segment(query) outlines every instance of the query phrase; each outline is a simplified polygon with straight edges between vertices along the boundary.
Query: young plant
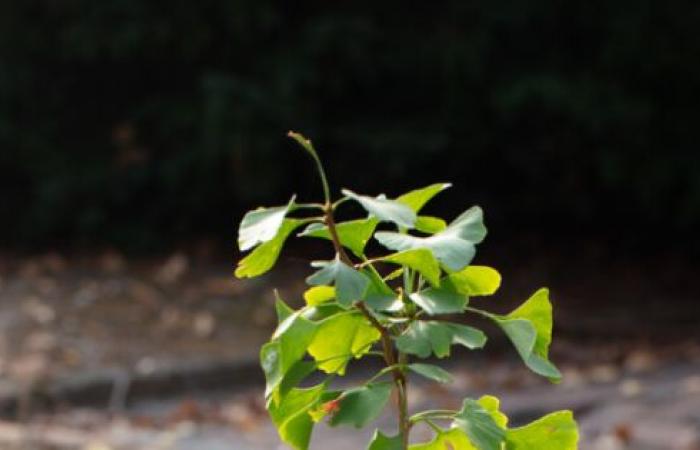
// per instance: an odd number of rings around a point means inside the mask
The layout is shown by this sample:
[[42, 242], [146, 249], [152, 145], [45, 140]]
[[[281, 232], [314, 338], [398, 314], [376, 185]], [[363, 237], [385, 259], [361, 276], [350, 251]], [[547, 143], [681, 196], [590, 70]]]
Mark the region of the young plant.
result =
[[[304, 226], [298, 236], [328, 240], [333, 244], [334, 258], [310, 263], [317, 271], [305, 280], [310, 287], [304, 294], [305, 306], [295, 311], [278, 297], [276, 307], [279, 324], [271, 339], [261, 349], [261, 362], [266, 378], [266, 406], [282, 440], [296, 450], [308, 449], [314, 423], [326, 419], [330, 425], [363, 427], [379, 416], [395, 391], [398, 429], [392, 436], [377, 430], [367, 448], [371, 450], [576, 450], [579, 434], [571, 411], [557, 411], [522, 427], [511, 428], [495, 397], [466, 398], [460, 410], [430, 410], [409, 414], [407, 402], [409, 374], [441, 383], [451, 382], [450, 373], [435, 365], [416, 361], [432, 357], [449, 357], [452, 345], [460, 345], [472, 350], [483, 348], [487, 336], [477, 328], [447, 320], [452, 314], [473, 313], [494, 321], [505, 332], [526, 365], [534, 372], [556, 383], [562, 375], [547, 358], [552, 332], [552, 309], [547, 288], [536, 291], [523, 305], [506, 315], [493, 314], [469, 305], [472, 297], [494, 295], [502, 279], [494, 268], [472, 265], [476, 246], [487, 236], [480, 207], [474, 205], [449, 223], [438, 217], [419, 214], [423, 207], [431, 198], [451, 185], [442, 182], [390, 199], [382, 194], [374, 198], [343, 189], [341, 198], [333, 202], [324, 168], [310, 140], [290, 131], [289, 136], [299, 143], [315, 161], [324, 191], [324, 203], [298, 203], [293, 196], [285, 206], [258, 209], [247, 213], [240, 224], [238, 241], [241, 251], [254, 250], [239, 262], [235, 275], [241, 278], [261, 276], [273, 267], [285, 242], [292, 232]], [[344, 375], [350, 360], [375, 356], [381, 358], [385, 367], [360, 386], [338, 391], [330, 385], [334, 377]], [[368, 213], [364, 218], [336, 223], [334, 215], [337, 209], [348, 201], [355, 201]], [[409, 445], [409, 432], [419, 422], [431, 427], [436, 434], [431, 442]], [[364, 250], [371, 237], [391, 252], [385, 255], [368, 257]], [[310, 386], [302, 381], [317, 370], [326, 375], [320, 383]], [[390, 230], [376, 231], [386, 224]], [[309, 214], [291, 216], [306, 210]]]

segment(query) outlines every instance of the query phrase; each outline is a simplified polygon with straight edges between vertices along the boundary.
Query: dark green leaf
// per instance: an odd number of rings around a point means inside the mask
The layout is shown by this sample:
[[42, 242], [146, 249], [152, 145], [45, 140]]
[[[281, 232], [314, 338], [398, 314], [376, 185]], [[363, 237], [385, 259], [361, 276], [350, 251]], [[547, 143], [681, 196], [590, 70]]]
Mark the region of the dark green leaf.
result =
[[429, 364], [415, 363], [408, 365], [409, 370], [410, 370], [422, 376], [440, 383], [449, 383], [453, 381], [451, 374], [440, 367]]
[[401, 436], [399, 435], [393, 437], [389, 437], [385, 435], [380, 431], [376, 430], [374, 435], [367, 449], [368, 450], [402, 450], [402, 443]]
[[317, 267], [322, 267], [319, 271], [307, 278], [307, 283], [311, 285], [325, 285], [335, 283], [336, 297], [337, 301], [342, 305], [348, 307], [355, 301], [362, 300], [371, 281], [363, 273], [358, 271], [341, 261], [339, 257], [332, 261], [318, 262], [314, 264]]
[[353, 425], [358, 428], [361, 428], [376, 418], [383, 410], [390, 396], [393, 386], [392, 382], [381, 382], [383, 383], [370, 384], [357, 388], [346, 391], [340, 396], [340, 409], [330, 418], [330, 425], [334, 426], [343, 424], [348, 425]]
[[450, 347], [453, 343], [466, 346], [471, 349], [480, 348], [485, 344], [486, 338], [482, 331], [463, 325], [433, 321], [414, 321], [396, 341], [397, 346], [401, 352], [417, 355], [422, 358], [427, 358], [433, 352], [439, 359], [450, 355]]
[[468, 302], [468, 297], [456, 291], [448, 280], [443, 280], [442, 286], [438, 287], [432, 287], [410, 294], [410, 299], [430, 315], [458, 313], [463, 312]]
[[[369, 218], [336, 223], [336, 230], [341, 244], [353, 252], [356, 256], [361, 257], [364, 255], [364, 250], [367, 243], [371, 237], [379, 221], [375, 218]], [[298, 235], [300, 236], [321, 238], [330, 240], [331, 238], [328, 227], [318, 223], [312, 223]]]

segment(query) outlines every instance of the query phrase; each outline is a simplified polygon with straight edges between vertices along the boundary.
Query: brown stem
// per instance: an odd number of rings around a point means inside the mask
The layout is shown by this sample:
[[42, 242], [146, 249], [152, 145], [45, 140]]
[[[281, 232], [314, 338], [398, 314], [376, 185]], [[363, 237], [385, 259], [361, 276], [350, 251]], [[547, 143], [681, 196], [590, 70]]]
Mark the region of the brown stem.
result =
[[[392, 371], [392, 375], [397, 391], [397, 406], [399, 414], [398, 422], [399, 432], [402, 442], [402, 449], [408, 449], [408, 442], [410, 427], [408, 416], [406, 388], [406, 378], [401, 367], [397, 367], [397, 357], [393, 346], [391, 333], [387, 327], [383, 326], [369, 310], [363, 301], [357, 301], [354, 305], [380, 334], [383, 351], [384, 359], [388, 367], [395, 366]], [[353, 268], [354, 266], [352, 261], [341, 244], [337, 231], [333, 213], [333, 206], [329, 203], [324, 204], [324, 221], [328, 228], [335, 249], [341, 260]]]

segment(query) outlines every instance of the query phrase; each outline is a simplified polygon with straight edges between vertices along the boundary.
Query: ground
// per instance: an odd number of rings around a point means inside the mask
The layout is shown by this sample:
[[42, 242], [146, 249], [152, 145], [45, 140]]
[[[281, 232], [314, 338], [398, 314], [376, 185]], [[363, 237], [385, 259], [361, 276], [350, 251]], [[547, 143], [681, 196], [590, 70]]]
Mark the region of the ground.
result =
[[[264, 411], [256, 360], [257, 350], [274, 326], [271, 286], [279, 286], [281, 294], [293, 301], [303, 287], [297, 277], [302, 269], [294, 263], [266, 279], [242, 282], [232, 280], [230, 266], [180, 253], [161, 259], [130, 261], [114, 251], [95, 256], [67, 258], [56, 253], [32, 257], [0, 259], [0, 406], [5, 417], [0, 424], [0, 448], [105, 450], [158, 449], [277, 449], [281, 447]], [[696, 310], [677, 316], [678, 307], [662, 308], [663, 301], [630, 278], [631, 288], [613, 284], [614, 293], [642, 299], [655, 323], [644, 320], [635, 333], [623, 303], [597, 308], [595, 315], [587, 313], [584, 298], [590, 296], [594, 279], [571, 288], [569, 283], [559, 283], [564, 298], [573, 298], [559, 309], [557, 336], [551, 352], [566, 376], [562, 384], [555, 387], [527, 373], [510, 349], [496, 338], [488, 356], [461, 354], [449, 366], [457, 381], [449, 387], [412, 383], [411, 407], [450, 406], [466, 395], [497, 394], [503, 398], [503, 408], [518, 424], [556, 408], [574, 408], [582, 427], [582, 450], [646, 449], [693, 450], [700, 448], [700, 344], [694, 331]], [[354, 430], [330, 430], [320, 425], [311, 448], [326, 448], [331, 441], [335, 450], [362, 448], [372, 430], [357, 434]], [[552, 278], [533, 267], [526, 273], [514, 273], [515, 282], [504, 288], [506, 295], [521, 290], [533, 277]], [[389, 416], [380, 419], [379, 425], [390, 432], [393, 424]], [[367, 375], [361, 366], [350, 376], [360, 379]], [[416, 429], [416, 438], [427, 438], [427, 430]], [[656, 339], [650, 330], [664, 335]]]

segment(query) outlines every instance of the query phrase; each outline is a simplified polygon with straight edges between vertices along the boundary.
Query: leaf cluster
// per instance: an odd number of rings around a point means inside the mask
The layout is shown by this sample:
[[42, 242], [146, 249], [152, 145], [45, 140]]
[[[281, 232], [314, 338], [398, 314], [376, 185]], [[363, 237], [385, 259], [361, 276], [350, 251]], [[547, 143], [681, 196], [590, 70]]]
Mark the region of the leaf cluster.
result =
[[[379, 416], [396, 390], [399, 433], [389, 436], [378, 430], [367, 448], [371, 450], [417, 449], [494, 450], [542, 449], [576, 450], [579, 433], [570, 411], [558, 411], [521, 428], [510, 428], [496, 398], [465, 399], [460, 411], [423, 411], [409, 416], [406, 397], [409, 376], [417, 376], [441, 383], [451, 382], [450, 373], [437, 365], [412, 360], [448, 357], [454, 345], [476, 350], [484, 347], [488, 338], [482, 330], [454, 319], [473, 313], [490, 319], [504, 331], [528, 369], [557, 383], [562, 376], [548, 356], [552, 335], [552, 307], [547, 289], [539, 289], [519, 307], [507, 315], [494, 314], [472, 305], [472, 299], [494, 295], [502, 282], [497, 269], [472, 264], [478, 246], [487, 235], [480, 206], [472, 206], [451, 221], [421, 213], [425, 204], [451, 184], [438, 183], [395, 197], [362, 195], [344, 188], [341, 198], [333, 202], [322, 164], [311, 142], [299, 134], [289, 133], [316, 161], [324, 191], [324, 203], [298, 203], [294, 196], [283, 206], [257, 209], [246, 214], [240, 225], [238, 243], [242, 251], [252, 251], [238, 263], [235, 273], [239, 278], [258, 277], [273, 268], [288, 237], [296, 231], [299, 237], [329, 240], [334, 249], [333, 259], [310, 262], [315, 271], [306, 279], [305, 306], [293, 311], [280, 297], [276, 303], [279, 326], [261, 350], [261, 362], [266, 378], [266, 405], [282, 440], [297, 450], [308, 449], [314, 424], [326, 419], [330, 426], [364, 427]], [[382, 357], [385, 367], [361, 385], [345, 390], [335, 390], [331, 383], [335, 376], [343, 376], [351, 360], [365, 357]], [[366, 213], [362, 218], [335, 223], [334, 212], [348, 202], [357, 202]], [[433, 441], [408, 446], [411, 427], [423, 423], [436, 432]], [[366, 247], [372, 237], [387, 251], [383, 254], [367, 256]], [[314, 371], [324, 374], [322, 381], [310, 387], [306, 381]]]

